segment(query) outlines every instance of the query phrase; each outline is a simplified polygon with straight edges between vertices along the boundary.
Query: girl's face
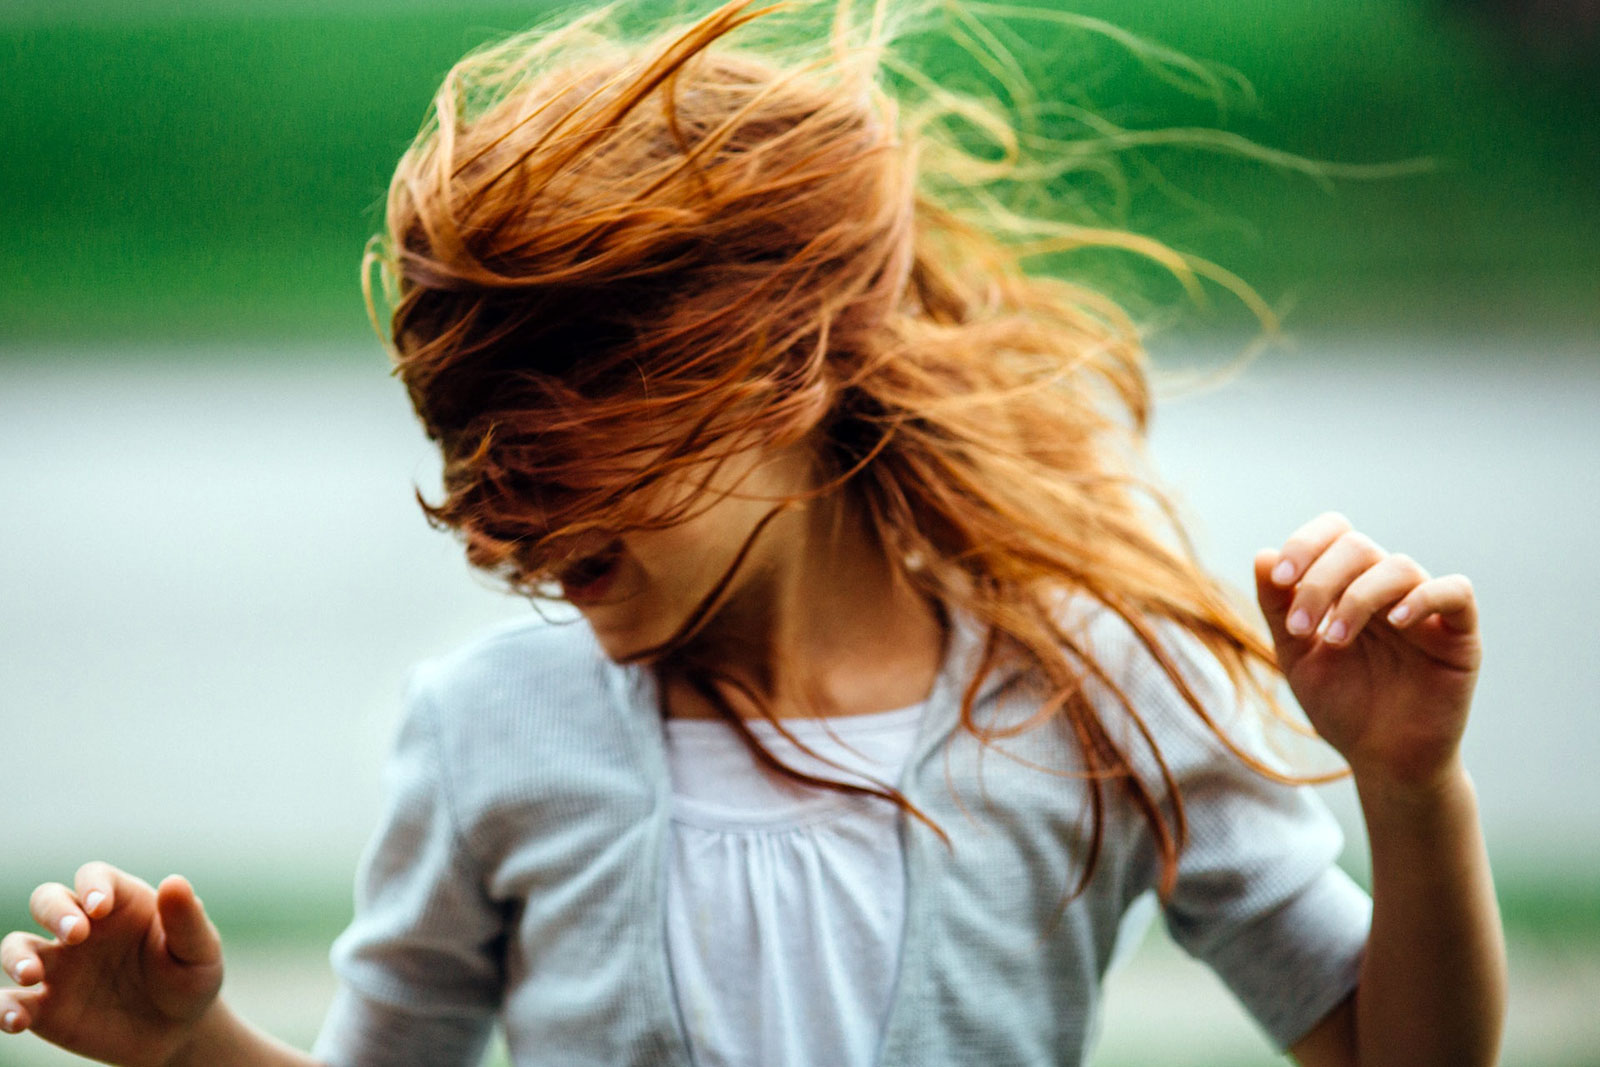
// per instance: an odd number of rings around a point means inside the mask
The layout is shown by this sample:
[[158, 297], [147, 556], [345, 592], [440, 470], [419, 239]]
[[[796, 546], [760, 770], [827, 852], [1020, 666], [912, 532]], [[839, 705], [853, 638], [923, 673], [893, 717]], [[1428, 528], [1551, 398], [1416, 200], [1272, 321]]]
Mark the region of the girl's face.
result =
[[[713, 591], [755, 529], [780, 501], [809, 488], [810, 463], [803, 449], [778, 450], [752, 449], [729, 458], [702, 491], [700, 471], [687, 473], [662, 488], [665, 494], [730, 491], [683, 522], [665, 529], [626, 532], [608, 542], [597, 536], [594, 550], [567, 567], [561, 577], [563, 596], [585, 616], [607, 656], [619, 661], [664, 642], [682, 627], [696, 607]], [[738, 616], [760, 606], [785, 560], [795, 558], [803, 544], [802, 507], [777, 516], [761, 534], [720, 601], [716, 616]]]

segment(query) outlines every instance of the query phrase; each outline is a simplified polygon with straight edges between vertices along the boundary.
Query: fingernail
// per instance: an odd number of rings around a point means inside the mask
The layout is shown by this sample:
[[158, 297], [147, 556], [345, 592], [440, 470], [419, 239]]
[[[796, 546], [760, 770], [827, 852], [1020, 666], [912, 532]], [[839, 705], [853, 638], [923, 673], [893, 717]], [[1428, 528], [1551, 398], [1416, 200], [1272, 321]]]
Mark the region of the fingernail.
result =
[[1409, 606], [1403, 604], [1398, 606], [1389, 613], [1388, 618], [1390, 622], [1397, 625], [1402, 624], [1410, 617], [1411, 613]]
[[97, 890], [89, 893], [86, 897], [84, 902], [86, 910], [92, 913], [97, 909], [99, 905], [104, 899], [104, 894]]
[[4, 1019], [4, 1028], [9, 1032], [16, 1032], [18, 1019], [18, 1015], [16, 1011], [6, 1012]]
[[1344, 621], [1335, 621], [1329, 627], [1327, 634], [1327, 640], [1331, 643], [1342, 643], [1347, 635], [1348, 629]]
[[1287, 623], [1287, 628], [1291, 634], [1301, 635], [1307, 633], [1311, 628], [1311, 621], [1307, 612], [1302, 609], [1294, 612], [1290, 617]]
[[16, 981], [20, 984], [28, 984], [27, 974], [31, 969], [30, 961], [20, 961], [15, 967], [13, 973]]
[[1295, 571], [1295, 566], [1291, 560], [1283, 559], [1274, 567], [1271, 573], [1271, 580], [1278, 585], [1285, 585], [1293, 579]]
[[59, 924], [59, 935], [64, 940], [69, 937], [71, 933], [77, 926], [79, 921], [77, 917], [69, 915], [63, 918]]

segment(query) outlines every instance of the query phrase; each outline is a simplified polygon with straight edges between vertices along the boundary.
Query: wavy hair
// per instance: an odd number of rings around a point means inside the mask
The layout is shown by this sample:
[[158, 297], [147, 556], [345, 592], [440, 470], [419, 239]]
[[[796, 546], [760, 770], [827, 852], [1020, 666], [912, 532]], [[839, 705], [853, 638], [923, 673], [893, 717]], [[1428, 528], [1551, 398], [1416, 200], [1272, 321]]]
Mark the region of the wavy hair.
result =
[[[1118, 248], [1156, 262], [1194, 289], [1205, 275], [1253, 301], [1250, 291], [1224, 272], [1132, 232], [1016, 211], [993, 192], [996, 184], [1085, 164], [1092, 152], [1030, 162], [1002, 107], [943, 87], [890, 50], [919, 5], [881, 0], [859, 13], [848, 0], [771, 4], [733, 0], [698, 18], [632, 36], [616, 27], [615, 4], [481, 48], [451, 69], [389, 187], [385, 232], [367, 246], [362, 291], [380, 334], [371, 279], [376, 266], [391, 310], [387, 336], [396, 371], [444, 461], [444, 498], [421, 503], [432, 522], [458, 532], [471, 563], [539, 595], [585, 533], [671, 526], [706, 502], [645, 492], [664, 477], [708, 469], [750, 445], [812, 444], [827, 476], [815, 494], [849, 492], [903, 580], [938, 604], [961, 609], [987, 631], [981, 667], [962, 695], [961, 727], [991, 746], [1004, 735], [974, 720], [975, 695], [990, 672], [1021, 663], [1049, 692], [1025, 729], [1052, 723], [1072, 736], [1089, 783], [1093, 834], [1076, 892], [1086, 886], [1102, 849], [1107, 788], [1119, 787], [1152, 828], [1168, 893], [1186, 832], [1181, 799], [1151, 730], [1059, 612], [1064, 592], [1089, 597], [1125, 620], [1205, 725], [1263, 774], [1279, 775], [1228, 740], [1157, 636], [1164, 620], [1192, 634], [1216, 656], [1235, 684], [1275, 707], [1272, 648], [1197, 563], [1168, 502], [1141, 468], [1150, 393], [1139, 327], [1119, 303], [1093, 288], [1022, 268], [1028, 257], [1078, 248]], [[1162, 781], [1146, 782], [1084, 691], [1088, 677], [1110, 687], [1153, 757]], [[762, 749], [716, 689], [714, 664], [698, 664], [693, 680], [766, 763], [818, 785], [878, 794], [921, 817], [899, 793], [798, 775]], [[828, 8], [821, 32], [760, 35], [766, 27]], [[1170, 76], [1205, 72], [1151, 49], [1140, 54]]]

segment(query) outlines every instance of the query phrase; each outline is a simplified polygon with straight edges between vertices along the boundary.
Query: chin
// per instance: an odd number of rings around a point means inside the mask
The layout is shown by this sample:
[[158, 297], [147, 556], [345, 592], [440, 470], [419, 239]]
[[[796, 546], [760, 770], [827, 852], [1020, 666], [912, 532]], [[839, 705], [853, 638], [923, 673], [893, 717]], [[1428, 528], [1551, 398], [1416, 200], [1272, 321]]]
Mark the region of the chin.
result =
[[624, 617], [613, 609], [580, 609], [604, 654], [611, 660], [618, 663], [639, 661], [639, 654], [657, 646], [671, 636], [672, 630], [658, 625], [641, 624], [641, 619]]
[[641, 642], [625, 640], [599, 631], [594, 632], [602, 651], [608, 659], [615, 663], [626, 663], [632, 661], [637, 651], [650, 647], [646, 644]]

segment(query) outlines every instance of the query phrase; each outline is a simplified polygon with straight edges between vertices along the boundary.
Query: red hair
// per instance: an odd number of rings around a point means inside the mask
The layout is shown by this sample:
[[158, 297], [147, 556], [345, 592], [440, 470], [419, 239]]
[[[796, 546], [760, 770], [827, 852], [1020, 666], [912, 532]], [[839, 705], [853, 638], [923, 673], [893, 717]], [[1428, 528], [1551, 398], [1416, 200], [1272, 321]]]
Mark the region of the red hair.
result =
[[[1086, 595], [1126, 620], [1200, 718], [1231, 746], [1156, 635], [1163, 619], [1195, 635], [1241, 687], [1272, 703], [1272, 648], [1195, 561], [1164, 499], [1139, 467], [1150, 396], [1138, 328], [1114, 300], [1088, 288], [1022, 270], [1022, 259], [1048, 249], [1113, 245], [1156, 259], [1191, 283], [1196, 272], [1229, 277], [1136, 235], [1024, 217], [985, 194], [987, 181], [1016, 166], [1016, 142], [996, 112], [908, 73], [924, 98], [906, 111], [879, 86], [890, 37], [887, 0], [877, 0], [861, 34], [848, 0], [838, 0], [830, 33], [803, 45], [731, 48], [726, 38], [753, 36], [777, 9], [734, 0], [691, 24], [633, 40], [615, 30], [607, 7], [557, 28], [529, 31], [467, 57], [450, 71], [389, 189], [386, 233], [367, 250], [362, 283], [376, 322], [369, 268], [379, 265], [391, 306], [392, 357], [424, 427], [444, 453], [444, 497], [424, 510], [463, 538], [469, 561], [537, 594], [582, 533], [671, 525], [701, 505], [694, 499], [652, 507], [654, 482], [756, 445], [813, 444], [827, 476], [820, 493], [850, 493], [903, 581], [988, 628], [984, 663], [963, 697], [962, 726], [990, 745], [1000, 736], [974, 722], [973, 701], [984, 676], [1010, 662], [1031, 668], [1050, 694], [1027, 725], [1068, 729], [1084, 759], [1095, 828], [1079, 890], [1099, 857], [1107, 783], [1116, 783], [1152, 826], [1169, 890], [1184, 835], [1183, 805], [1137, 710], [1059, 616], [1062, 593]], [[1086, 674], [1109, 686], [1159, 765], [1163, 783], [1144, 782], [1083, 689]], [[998, 164], [962, 147], [952, 122], [983, 128], [1007, 150]], [[714, 665], [699, 664], [696, 685], [715, 700]]]

